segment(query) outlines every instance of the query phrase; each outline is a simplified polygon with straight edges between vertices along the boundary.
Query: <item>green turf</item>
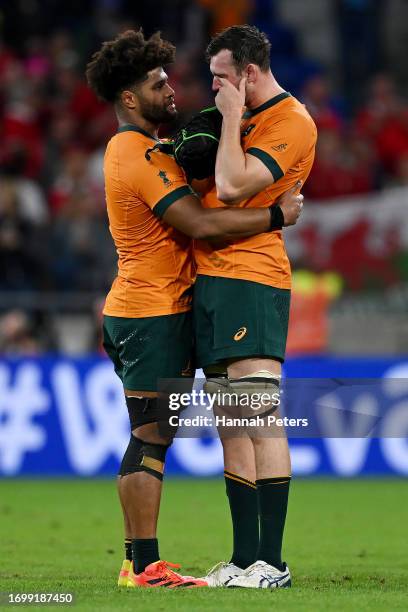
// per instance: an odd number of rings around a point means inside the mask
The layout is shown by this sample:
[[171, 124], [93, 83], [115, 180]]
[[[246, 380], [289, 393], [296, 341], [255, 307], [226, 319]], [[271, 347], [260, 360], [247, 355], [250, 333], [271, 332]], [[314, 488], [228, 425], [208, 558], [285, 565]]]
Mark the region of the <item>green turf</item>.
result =
[[[280, 610], [334, 610], [349, 611], [407, 609], [408, 563], [406, 536], [407, 484], [402, 481], [293, 481], [285, 542], [285, 556], [293, 575], [293, 588], [280, 591], [205, 589], [185, 591], [118, 589], [115, 584], [122, 557], [121, 519], [113, 481], [0, 481], [0, 591], [25, 592], [74, 592], [76, 597], [75, 609], [102, 610], [190, 611], [209, 610], [265, 610], [272, 606]], [[169, 480], [165, 484], [160, 525], [161, 556], [167, 560], [182, 563], [182, 572], [201, 575], [214, 563], [229, 556], [231, 535], [222, 481]], [[48, 610], [61, 609], [47, 605]]]

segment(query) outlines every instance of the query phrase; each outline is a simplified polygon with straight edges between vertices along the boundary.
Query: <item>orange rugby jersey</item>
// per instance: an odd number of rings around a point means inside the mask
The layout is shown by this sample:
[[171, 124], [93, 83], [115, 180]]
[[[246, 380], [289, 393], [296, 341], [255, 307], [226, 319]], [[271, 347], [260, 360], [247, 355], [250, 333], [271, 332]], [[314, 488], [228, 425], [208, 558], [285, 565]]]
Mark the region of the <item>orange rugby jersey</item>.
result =
[[[312, 167], [317, 134], [315, 124], [303, 105], [288, 93], [284, 92], [276, 96], [259, 107], [244, 114], [241, 131], [243, 150], [261, 160], [271, 172], [274, 182], [263, 191], [235, 206], [246, 207], [266, 207], [275, 202], [280, 195], [294, 185], [297, 180], [305, 181]], [[198, 274], [248, 280], [280, 288], [291, 289], [291, 274], [289, 261], [286, 253], [282, 231], [274, 231], [239, 240], [214, 242], [196, 241], [194, 251]], [[203, 197], [203, 205], [210, 208], [226, 206], [217, 199], [215, 186]]]
[[105, 190], [110, 229], [118, 255], [118, 274], [106, 299], [104, 314], [113, 316], [137, 318], [172, 314], [189, 310], [191, 303], [190, 290], [194, 279], [191, 244], [191, 239], [162, 221], [161, 216], [172, 203], [192, 192], [186, 181], [183, 171], [172, 158], [161, 152], [152, 152], [149, 161], [144, 154], [157, 143], [154, 138], [136, 126], [122, 126], [108, 144], [104, 160]]

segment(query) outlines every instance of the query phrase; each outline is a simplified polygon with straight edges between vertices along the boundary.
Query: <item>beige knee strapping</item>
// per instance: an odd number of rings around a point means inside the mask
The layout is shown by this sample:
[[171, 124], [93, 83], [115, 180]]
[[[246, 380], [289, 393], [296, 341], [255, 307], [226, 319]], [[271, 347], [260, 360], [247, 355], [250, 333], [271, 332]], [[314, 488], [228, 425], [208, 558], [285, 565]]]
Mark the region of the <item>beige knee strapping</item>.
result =
[[[253, 408], [254, 412], [264, 413], [276, 409], [279, 405], [279, 386], [281, 376], [266, 370], [260, 370], [253, 373], [238, 378], [232, 379], [225, 377], [208, 377], [203, 388], [205, 392], [212, 395], [216, 395], [216, 403], [223, 407], [238, 406], [251, 408], [251, 405], [257, 406]], [[260, 402], [263, 407], [258, 407]]]

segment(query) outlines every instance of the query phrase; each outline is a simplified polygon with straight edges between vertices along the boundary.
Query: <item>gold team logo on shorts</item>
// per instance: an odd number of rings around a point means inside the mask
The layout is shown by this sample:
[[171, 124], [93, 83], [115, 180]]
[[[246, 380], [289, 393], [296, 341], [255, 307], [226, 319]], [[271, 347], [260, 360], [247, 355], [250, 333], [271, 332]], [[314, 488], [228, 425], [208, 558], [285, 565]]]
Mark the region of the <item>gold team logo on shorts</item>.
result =
[[245, 336], [247, 332], [247, 328], [245, 327], [241, 327], [235, 334], [233, 337], [233, 338], [235, 341], [239, 341]]

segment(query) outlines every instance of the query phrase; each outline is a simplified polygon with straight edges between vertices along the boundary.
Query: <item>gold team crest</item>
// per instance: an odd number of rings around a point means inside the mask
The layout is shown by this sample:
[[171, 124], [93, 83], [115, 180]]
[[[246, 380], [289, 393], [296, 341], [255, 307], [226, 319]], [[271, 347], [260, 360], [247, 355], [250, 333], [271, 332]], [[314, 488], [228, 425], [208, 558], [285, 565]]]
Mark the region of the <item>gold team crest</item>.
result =
[[166, 171], [162, 170], [160, 170], [158, 174], [159, 178], [161, 178], [165, 186], [165, 187], [169, 188], [168, 187], [172, 186], [173, 183], [172, 182], [167, 176], [167, 175]]

